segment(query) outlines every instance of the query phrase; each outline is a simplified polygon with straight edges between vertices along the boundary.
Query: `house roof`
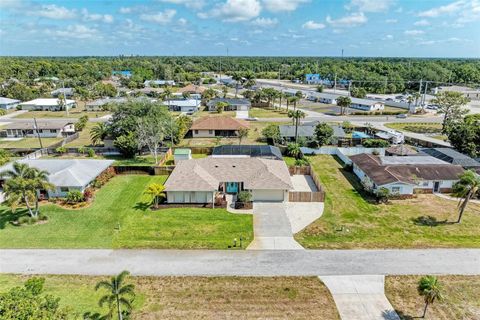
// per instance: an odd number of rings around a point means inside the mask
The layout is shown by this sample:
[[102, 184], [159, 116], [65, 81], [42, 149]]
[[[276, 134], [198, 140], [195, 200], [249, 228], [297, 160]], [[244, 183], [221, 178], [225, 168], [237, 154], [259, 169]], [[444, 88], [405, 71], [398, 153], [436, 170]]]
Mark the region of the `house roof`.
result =
[[[46, 106], [58, 106], [59, 99], [55, 98], [38, 98], [40, 99], [36, 99], [29, 101], [18, 104], [21, 106], [22, 105], [27, 105]], [[66, 103], [69, 104], [74, 104], [75, 102], [75, 100], [65, 99]]]
[[471, 168], [480, 167], [480, 162], [451, 148], [423, 148], [420, 153], [426, 154], [449, 163], [459, 165], [466, 168]]
[[220, 182], [243, 182], [245, 189], [263, 189], [286, 190], [292, 189], [292, 184], [287, 166], [284, 161], [259, 158], [247, 158], [243, 157], [233, 158], [226, 158], [209, 157], [205, 158], [186, 160], [178, 163], [166, 182], [165, 185], [167, 191], [213, 191], [218, 190]]
[[184, 99], [172, 100], [174, 99], [171, 100], [163, 101], [163, 104], [169, 106], [188, 107], [198, 107], [201, 103], [201, 101], [196, 99]]
[[[48, 172], [48, 178], [51, 183], [58, 187], [85, 187], [114, 162], [113, 160], [76, 159], [22, 159], [17, 162], [25, 163], [32, 167], [36, 168], [40, 170], [44, 170]], [[0, 167], [0, 172], [12, 169], [13, 162]]]
[[230, 105], [246, 105], [250, 106], [251, 105], [251, 101], [249, 99], [243, 98], [212, 98], [208, 103], [209, 106], [212, 106], [219, 102], [224, 102], [229, 104]]
[[[418, 179], [423, 180], [457, 180], [464, 170], [461, 166], [449, 164], [444, 162], [440, 162], [428, 163], [429, 159], [431, 162], [432, 157], [413, 156], [409, 157], [381, 157], [368, 154], [360, 154], [349, 157], [353, 163], [359, 167], [374, 183], [380, 186], [392, 183], [403, 183], [416, 185]], [[385, 160], [387, 158], [393, 158], [395, 159]], [[402, 159], [410, 159], [409, 162]]]
[[182, 88], [181, 88], [176, 92], [181, 93], [186, 93], [184, 92], [191, 93], [198, 93], [202, 94], [206, 89], [205, 87], [192, 84], [190, 84], [186, 86]]
[[229, 117], [225, 116], [214, 116], [212, 117], [204, 117], [197, 120], [193, 123], [190, 129], [193, 130], [238, 130], [242, 128], [248, 128], [248, 123], [244, 121]]
[[[37, 119], [37, 129], [61, 129], [68, 125], [73, 124], [73, 121], [59, 120], [41, 120]], [[6, 130], [7, 129], [17, 129], [26, 130], [35, 128], [35, 122], [32, 120], [26, 120], [22, 121], [17, 121], [10, 123], [0, 129]]]
[[21, 102], [20, 100], [12, 99], [4, 97], [0, 97], [0, 105], [8, 104], [12, 104]]
[[247, 156], [251, 157], [274, 158], [279, 160], [283, 159], [280, 149], [278, 147], [267, 145], [225, 145], [221, 146], [214, 147], [212, 154], [212, 157], [224, 157]]
[[391, 154], [401, 156], [405, 156], [414, 155], [418, 154], [418, 152], [410, 147], [407, 146], [403, 144], [399, 144], [401, 145], [394, 145], [386, 149], [385, 151]]
[[74, 89], [72, 88], [59, 88], [54, 90], [50, 93], [53, 95], [58, 94], [72, 94], [74, 93]]

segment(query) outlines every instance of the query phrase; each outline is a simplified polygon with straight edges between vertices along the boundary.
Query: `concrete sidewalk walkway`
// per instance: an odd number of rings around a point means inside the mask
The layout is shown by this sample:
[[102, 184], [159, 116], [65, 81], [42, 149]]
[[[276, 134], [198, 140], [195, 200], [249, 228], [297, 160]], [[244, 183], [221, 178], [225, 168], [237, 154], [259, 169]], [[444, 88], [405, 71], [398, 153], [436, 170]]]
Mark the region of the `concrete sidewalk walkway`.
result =
[[401, 320], [384, 294], [384, 275], [362, 275], [360, 276], [322, 276], [320, 277], [331, 293], [336, 305], [342, 320]]
[[438, 274], [479, 275], [480, 271], [480, 249], [435, 249], [413, 250], [245, 250], [139, 250], [69, 249], [62, 250], [48, 249], [8, 249], [0, 251], [0, 273], [46, 274], [113, 275], [128, 269], [133, 275], [174, 276], [285, 276], [364, 275], [374, 274], [393, 275]]

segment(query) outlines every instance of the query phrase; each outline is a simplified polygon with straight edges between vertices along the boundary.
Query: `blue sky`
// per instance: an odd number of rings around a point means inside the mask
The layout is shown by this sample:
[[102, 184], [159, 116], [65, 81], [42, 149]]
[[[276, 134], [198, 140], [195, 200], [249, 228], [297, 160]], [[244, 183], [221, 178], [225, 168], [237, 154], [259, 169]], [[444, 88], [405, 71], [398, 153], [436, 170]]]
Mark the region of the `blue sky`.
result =
[[480, 0], [334, 0], [109, 0], [68, 0], [62, 1], [0, 0], [0, 55], [53, 55], [57, 56], [76, 55], [225, 55], [228, 49], [230, 55], [340, 56], [343, 48], [346, 56], [466, 57], [480, 57]]

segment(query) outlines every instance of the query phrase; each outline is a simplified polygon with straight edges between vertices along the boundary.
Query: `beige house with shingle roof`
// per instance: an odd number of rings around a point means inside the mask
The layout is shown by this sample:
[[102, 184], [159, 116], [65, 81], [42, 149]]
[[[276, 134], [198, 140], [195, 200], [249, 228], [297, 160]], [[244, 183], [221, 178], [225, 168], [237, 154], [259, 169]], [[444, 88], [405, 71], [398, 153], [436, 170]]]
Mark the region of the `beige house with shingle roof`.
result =
[[242, 190], [250, 191], [252, 195], [252, 201], [288, 201], [288, 191], [293, 188], [288, 169], [284, 161], [259, 158], [232, 157], [224, 158], [207, 157], [207, 158], [179, 161], [172, 173], [165, 184], [168, 203], [212, 203], [217, 194], [236, 194]]
[[249, 127], [247, 121], [240, 120], [226, 116], [213, 116], [211, 117], [204, 117], [197, 120], [193, 123], [190, 129], [192, 137], [233, 137], [238, 136], [238, 130]]

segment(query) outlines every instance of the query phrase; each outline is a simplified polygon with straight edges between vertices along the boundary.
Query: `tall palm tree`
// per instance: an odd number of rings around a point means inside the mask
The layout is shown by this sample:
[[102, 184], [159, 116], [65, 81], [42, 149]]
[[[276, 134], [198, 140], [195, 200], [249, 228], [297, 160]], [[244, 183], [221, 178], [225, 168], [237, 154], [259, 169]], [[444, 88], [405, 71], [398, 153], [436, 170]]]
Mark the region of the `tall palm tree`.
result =
[[132, 303], [135, 297], [134, 289], [134, 285], [130, 284], [124, 285], [125, 278], [129, 275], [129, 271], [123, 271], [118, 275], [112, 277], [110, 281], [101, 281], [96, 284], [95, 289], [96, 291], [102, 288], [108, 291], [105, 295], [100, 298], [99, 302], [99, 306], [102, 307], [106, 304], [109, 309], [109, 315], [111, 319], [116, 310], [117, 315], [119, 320], [123, 320], [123, 311], [130, 312], [133, 308]]
[[238, 131], [239, 144], [241, 144], [242, 140], [248, 136], [249, 130], [248, 128], [240, 128]]
[[410, 111], [410, 107], [414, 100], [414, 97], [410, 95], [411, 96], [408, 96], [406, 100], [407, 100], [409, 109]]
[[162, 95], [163, 100], [167, 100], [168, 109], [170, 110], [170, 100], [172, 97], [173, 93], [170, 87], [166, 87], [163, 92]]
[[418, 284], [417, 288], [419, 295], [424, 297], [425, 305], [423, 312], [422, 318], [425, 318], [428, 306], [436, 300], [442, 300], [443, 298], [441, 285], [439, 284], [438, 279], [434, 276], [426, 276], [421, 278]]
[[340, 114], [342, 115], [344, 114], [346, 109], [349, 108], [352, 102], [350, 98], [350, 97], [345, 96], [341, 96], [337, 98], [337, 104], [340, 108]]
[[480, 175], [476, 174], [473, 170], [466, 170], [460, 177], [459, 181], [454, 185], [453, 190], [455, 195], [462, 198], [459, 202], [458, 206], [459, 214], [458, 218], [457, 223], [460, 223], [464, 212], [471, 198], [478, 194], [480, 191]]
[[243, 82], [243, 78], [241, 74], [237, 72], [235, 72], [232, 76], [232, 78], [235, 82], [235, 98], [239, 97], [238, 96], [238, 93], [239, 87]]
[[4, 186], [4, 192], [6, 201], [12, 208], [12, 210], [18, 206], [23, 200], [31, 217], [35, 217], [35, 215], [31, 203], [35, 201], [34, 190], [31, 179], [32, 174], [31, 169], [27, 164], [16, 162], [14, 162], [12, 166], [12, 170], [7, 170], [0, 173], [0, 177], [7, 178], [7, 180]]
[[298, 124], [299, 126], [300, 119], [305, 118], [306, 115], [303, 111], [299, 110], [295, 110], [293, 111], [289, 111], [288, 116], [293, 119], [293, 120], [295, 127], [295, 143], [297, 143], [298, 135]]
[[38, 216], [39, 212], [40, 191], [43, 190], [54, 190], [55, 186], [48, 181], [48, 172], [44, 170], [39, 170], [35, 168], [30, 168], [32, 169], [30, 173], [32, 181], [32, 185], [35, 190], [34, 194], [35, 198], [35, 216]]
[[107, 135], [107, 128], [106, 124], [102, 122], [98, 122], [94, 127], [90, 129], [90, 138], [93, 145], [97, 145], [99, 143], [104, 140]]
[[227, 86], [224, 85], [222, 88], [223, 98], [226, 98], [228, 93], [228, 90]]
[[152, 197], [152, 201], [154, 202], [155, 207], [158, 207], [160, 200], [160, 199], [165, 197], [165, 186], [159, 183], [151, 183], [144, 192], [144, 194], [146, 194]]

